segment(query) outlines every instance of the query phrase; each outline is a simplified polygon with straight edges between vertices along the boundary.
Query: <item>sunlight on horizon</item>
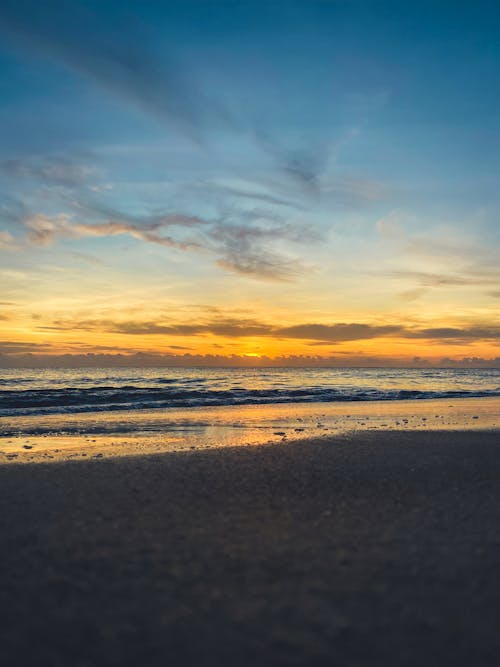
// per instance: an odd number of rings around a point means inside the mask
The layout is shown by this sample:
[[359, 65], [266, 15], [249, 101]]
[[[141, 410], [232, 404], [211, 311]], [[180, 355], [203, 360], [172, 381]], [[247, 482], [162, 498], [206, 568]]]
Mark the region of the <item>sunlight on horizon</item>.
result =
[[[500, 313], [498, 149], [495, 111], [499, 96], [494, 22], [461, 7], [433, 7], [431, 22], [422, 21], [417, 5], [395, 6], [386, 14], [371, 3], [303, 3], [231, 4], [231, 11], [216, 3], [138, 4], [131, 13], [119, 3], [92, 4], [75, 1], [47, 7], [30, 0], [20, 6], [10, 2], [0, 8], [1, 65], [6, 83], [1, 119], [0, 194], [0, 362], [1, 366], [114, 365], [211, 365], [266, 364], [313, 365], [417, 365], [500, 366]], [[458, 40], [458, 34], [483, 36]]]

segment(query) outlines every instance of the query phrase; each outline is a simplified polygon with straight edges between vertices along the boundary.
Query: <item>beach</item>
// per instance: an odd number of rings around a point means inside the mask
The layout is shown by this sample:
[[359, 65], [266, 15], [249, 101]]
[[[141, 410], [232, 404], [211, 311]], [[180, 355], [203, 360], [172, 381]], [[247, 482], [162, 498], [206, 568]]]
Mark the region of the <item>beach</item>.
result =
[[0, 0], [0, 667], [500, 667], [500, 133], [500, 2], [395, 2], [391, 0], [124, 0]]
[[[500, 613], [500, 425], [480, 428], [471, 411], [469, 427], [441, 428], [360, 429], [282, 440], [248, 446], [203, 447], [113, 456], [98, 456], [92, 442], [86, 459], [55, 458], [42, 462], [11, 460], [0, 468], [1, 534], [0, 541], [0, 663], [8, 667], [28, 666], [237, 665], [298, 665], [491, 666], [500, 664], [498, 620]], [[498, 402], [491, 399], [485, 412], [498, 416]], [[435, 417], [435, 402], [421, 401]]]
[[102, 458], [143, 455], [277, 443], [374, 431], [452, 430], [457, 431], [500, 428], [500, 396], [481, 397], [370, 401], [292, 403], [207, 406], [148, 410], [140, 409], [93, 412], [0, 416], [0, 464], [85, 460], [94, 457]]

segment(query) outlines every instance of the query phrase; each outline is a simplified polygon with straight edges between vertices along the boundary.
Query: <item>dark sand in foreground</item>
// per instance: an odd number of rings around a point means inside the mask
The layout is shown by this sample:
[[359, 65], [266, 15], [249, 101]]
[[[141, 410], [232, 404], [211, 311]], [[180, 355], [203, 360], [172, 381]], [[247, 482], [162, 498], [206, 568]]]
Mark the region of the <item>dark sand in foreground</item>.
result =
[[232, 665], [446, 666], [478, 667], [500, 665], [500, 432], [394, 432], [364, 433], [324, 440], [149, 456], [0, 467], [1, 534], [0, 539], [0, 663], [5, 667], [42, 667]]

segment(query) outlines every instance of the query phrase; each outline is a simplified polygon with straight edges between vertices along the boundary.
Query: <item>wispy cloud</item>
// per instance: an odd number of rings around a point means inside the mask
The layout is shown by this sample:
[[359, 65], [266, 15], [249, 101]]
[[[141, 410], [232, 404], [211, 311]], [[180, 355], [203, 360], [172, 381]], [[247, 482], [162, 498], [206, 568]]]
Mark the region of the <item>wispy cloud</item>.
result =
[[303, 324], [277, 329], [275, 335], [279, 337], [336, 342], [359, 340], [398, 335], [402, 334], [404, 330], [403, 326], [393, 325], [373, 325], [361, 323], [339, 323], [334, 325], [316, 324]]
[[401, 280], [409, 280], [417, 283], [423, 287], [452, 287], [497, 285], [500, 278], [500, 271], [469, 271], [465, 274], [445, 273], [436, 273], [420, 271], [402, 270], [385, 272], [385, 275]]
[[7, 231], [0, 231], [0, 250], [12, 250], [17, 249], [18, 245], [15, 240], [11, 233]]
[[415, 288], [401, 291], [397, 293], [398, 298], [403, 301], [410, 302], [415, 301], [424, 296], [428, 292], [427, 288], [423, 287], [417, 287]]
[[395, 210], [376, 222], [376, 229], [381, 239], [390, 243], [393, 249], [392, 256], [397, 258], [393, 264], [404, 264], [403, 268], [379, 271], [375, 273], [397, 280], [399, 288], [402, 281], [415, 285], [399, 292], [399, 296], [406, 300], [414, 300], [432, 289], [443, 288], [476, 288], [496, 286], [500, 283], [500, 256], [495, 243], [489, 245], [479, 232], [465, 234], [456, 229], [436, 224], [425, 233], [412, 231], [419, 228], [418, 220], [413, 216], [403, 211]]
[[173, 58], [154, 52], [151, 46], [153, 42], [145, 32], [144, 26], [116, 14], [113, 19], [116, 24], [114, 30], [104, 30], [98, 16], [91, 11], [85, 3], [74, 0], [51, 0], [41, 3], [36, 0], [26, 0], [19, 2], [12, 0], [3, 0], [0, 11], [0, 27], [15, 43], [44, 54], [93, 81], [106, 91], [125, 100], [134, 106], [178, 125], [199, 141], [205, 123], [218, 117], [225, 117], [225, 113], [218, 103], [207, 100], [200, 89], [193, 84], [190, 75]]
[[303, 228], [292, 225], [282, 224], [261, 226], [257, 225], [248, 226], [228, 223], [213, 227], [209, 234], [211, 240], [220, 256], [217, 260], [217, 264], [223, 268], [240, 274], [259, 277], [264, 280], [274, 280], [287, 281], [295, 279], [304, 272], [305, 268], [301, 262], [284, 256], [282, 252], [272, 250], [271, 243], [279, 240], [299, 241], [306, 237], [306, 232]]
[[286, 146], [269, 133], [259, 129], [256, 133], [257, 142], [263, 150], [273, 157], [276, 162], [287, 175], [309, 193], [316, 192], [319, 188], [320, 178], [324, 172], [328, 163], [329, 149], [325, 143], [320, 145], [316, 141], [314, 146], [309, 145], [296, 148]]
[[[323, 180], [330, 158], [358, 134], [358, 128], [348, 128], [335, 142], [313, 136], [296, 140], [275, 128], [256, 125], [254, 116], [241, 103], [237, 110], [223, 100], [224, 95], [207, 89], [200, 73], [202, 66], [194, 67], [194, 59], [179, 58], [164, 42], [158, 47], [157, 35], [143, 23], [132, 19], [117, 5], [108, 20], [113, 22], [113, 29], [103, 28], [101, 16], [82, 0], [47, 0], [42, 3], [37, 0], [3, 0], [0, 6], [0, 29], [14, 48], [44, 56], [92, 82], [104, 92], [120, 100], [133, 109], [138, 109], [159, 120], [175, 127], [200, 144], [216, 143], [217, 139], [212, 133], [222, 129], [247, 141], [271, 158], [274, 165], [303, 194], [316, 194], [323, 186], [330, 187]], [[68, 165], [68, 170], [60, 170], [61, 160], [55, 159], [52, 165], [28, 165], [14, 161], [7, 166], [21, 174], [43, 178], [51, 177], [66, 185], [87, 175], [76, 164]], [[241, 196], [259, 196], [256, 192]]]
[[272, 329], [268, 324], [252, 319], [219, 318], [203, 322], [174, 323], [158, 321], [129, 321], [119, 322], [111, 320], [63, 320], [55, 321], [49, 326], [39, 327], [43, 329], [67, 331], [76, 328], [89, 331], [97, 330], [132, 335], [163, 335], [187, 337], [210, 334], [225, 337], [237, 338], [251, 336], [264, 336], [269, 335]]
[[299, 260], [290, 260], [284, 259], [277, 254], [264, 250], [253, 250], [244, 254], [236, 252], [227, 252], [225, 257], [217, 260], [216, 264], [223, 269], [242, 275], [258, 278], [260, 280], [269, 281], [289, 282], [294, 280], [304, 273], [305, 267]]
[[7, 341], [0, 341], [0, 355], [14, 355], [26, 353], [31, 354], [39, 352], [46, 352], [52, 350], [52, 345], [45, 343]]
[[185, 188], [190, 195], [214, 198], [221, 200], [240, 200], [244, 203], [255, 201], [264, 204], [268, 204], [274, 207], [284, 207], [303, 211], [307, 208], [300, 200], [300, 193], [293, 192], [291, 188], [276, 188], [277, 183], [260, 183], [251, 181], [247, 181], [237, 184], [230, 182], [221, 182], [213, 180], [209, 181], [189, 183]]
[[215, 319], [179, 323], [166, 320], [147, 320], [117, 321], [109, 319], [56, 320], [49, 325], [38, 326], [39, 330], [65, 331], [74, 330], [84, 330], [143, 336], [158, 336], [191, 337], [211, 335], [227, 338], [259, 337], [272, 338], [279, 340], [297, 340], [308, 341], [312, 344], [332, 344], [381, 338], [396, 338], [410, 340], [418, 339], [432, 341], [460, 342], [466, 344], [476, 341], [487, 341], [494, 342], [500, 340], [500, 326], [428, 327], [411, 327], [401, 324], [384, 325], [354, 322], [325, 324], [321, 323], [305, 323], [285, 327], [254, 319], [227, 317], [221, 315]]
[[[99, 238], [127, 234], [139, 240], [183, 250], [190, 250], [200, 247], [195, 242], [188, 243], [174, 240], [171, 236], [162, 235], [158, 233], [163, 229], [186, 224], [190, 226], [194, 223], [194, 219], [181, 216], [164, 216], [162, 220], [155, 223], [140, 225], [123, 222], [113, 221], [102, 223], [89, 224], [72, 221], [70, 216], [63, 214], [55, 216], [48, 216], [40, 214], [24, 219], [24, 226], [29, 230], [28, 237], [31, 242], [40, 245], [47, 245], [61, 238], [74, 239], [89, 237]], [[196, 220], [196, 224], [202, 224], [206, 221]]]
[[408, 332], [406, 335], [411, 338], [419, 338], [451, 341], [455, 340], [461, 342], [471, 340], [496, 341], [500, 339], [500, 326], [491, 326], [487, 327], [473, 326], [471, 327], [458, 328], [454, 327], [442, 327], [426, 328], [415, 331]]
[[74, 187], [86, 184], [98, 176], [100, 172], [93, 166], [87, 165], [67, 156], [48, 155], [3, 160], [0, 164], [0, 174], [5, 177], [13, 179], [28, 179], [51, 185], [59, 185], [65, 187]]
[[[95, 214], [108, 214], [116, 216], [103, 222], [82, 223], [69, 214], [48, 215], [42, 214], [31, 215], [21, 219], [21, 224], [27, 231], [26, 239], [28, 243], [45, 246], [62, 239], [75, 240], [83, 238], [98, 238], [127, 235], [137, 240], [183, 251], [204, 253], [214, 258], [216, 265], [227, 271], [261, 280], [276, 281], [294, 280], [304, 272], [305, 268], [299, 260], [288, 256], [281, 250], [273, 249], [273, 244], [282, 242], [301, 243], [306, 239], [313, 240], [317, 238], [304, 227], [280, 222], [273, 223], [272, 216], [264, 222], [260, 214], [251, 212], [238, 214], [245, 219], [241, 225], [225, 219], [206, 219], [201, 217], [173, 213], [138, 216], [116, 212], [105, 207], [85, 206]], [[13, 242], [11, 235], [6, 231], [5, 244]], [[185, 237], [186, 231], [191, 237]]]

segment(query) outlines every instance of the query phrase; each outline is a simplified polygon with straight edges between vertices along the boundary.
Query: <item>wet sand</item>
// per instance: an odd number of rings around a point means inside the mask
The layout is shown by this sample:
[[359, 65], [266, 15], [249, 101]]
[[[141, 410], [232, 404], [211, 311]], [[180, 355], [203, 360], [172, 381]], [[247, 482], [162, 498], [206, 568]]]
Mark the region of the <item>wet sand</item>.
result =
[[484, 667], [500, 664], [500, 431], [434, 431], [424, 430], [362, 432], [249, 447], [192, 450], [174, 453], [0, 466], [0, 663], [6, 667], [52, 667], [202, 665], [291, 665]]
[[410, 430], [462, 430], [500, 428], [500, 397], [475, 398], [321, 403], [295, 403], [124, 411], [0, 418], [0, 464], [83, 459], [95, 457], [132, 456], [205, 449], [282, 442], [365, 431]]

